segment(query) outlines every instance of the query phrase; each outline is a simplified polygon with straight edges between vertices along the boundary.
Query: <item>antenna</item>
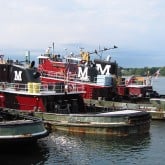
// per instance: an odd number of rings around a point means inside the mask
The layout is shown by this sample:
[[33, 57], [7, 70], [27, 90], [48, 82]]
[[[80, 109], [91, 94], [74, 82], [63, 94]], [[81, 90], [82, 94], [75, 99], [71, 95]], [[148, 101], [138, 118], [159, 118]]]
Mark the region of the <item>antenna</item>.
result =
[[52, 45], [53, 51], [53, 56], [54, 54], [54, 41]]
[[[114, 49], [119, 48], [115, 45], [112, 47], [108, 48], [104, 47], [104, 49], [100, 49], [100, 44], [99, 46], [99, 50], [97, 51], [98, 50], [94, 50], [94, 52], [90, 52], [89, 54], [96, 54], [100, 57], [100, 60], [102, 58], [102, 54], [103, 52], [111, 49]], [[101, 52], [101, 54], [99, 54], [97, 53]]]

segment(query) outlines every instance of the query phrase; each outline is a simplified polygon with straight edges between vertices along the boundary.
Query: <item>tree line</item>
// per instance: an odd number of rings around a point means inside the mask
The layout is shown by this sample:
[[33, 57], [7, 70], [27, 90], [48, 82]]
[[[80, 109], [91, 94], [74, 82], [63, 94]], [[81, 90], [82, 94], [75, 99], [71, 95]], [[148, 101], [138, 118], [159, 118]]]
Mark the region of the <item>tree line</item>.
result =
[[159, 76], [165, 76], [165, 67], [154, 67], [148, 68], [150, 67], [145, 67], [143, 68], [121, 68], [121, 74], [124, 76], [129, 76], [133, 75], [140, 76], [148, 76], [146, 75], [151, 76], [156, 76], [156, 74], [159, 74]]

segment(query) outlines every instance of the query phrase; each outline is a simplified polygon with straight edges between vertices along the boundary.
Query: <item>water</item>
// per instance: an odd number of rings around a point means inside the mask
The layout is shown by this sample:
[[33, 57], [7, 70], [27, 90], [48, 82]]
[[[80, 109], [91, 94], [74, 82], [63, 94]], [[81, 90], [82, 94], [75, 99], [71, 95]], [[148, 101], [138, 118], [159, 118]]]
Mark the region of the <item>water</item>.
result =
[[[165, 155], [164, 157], [165, 149], [165, 121], [152, 121], [151, 126], [150, 133], [146, 135], [141, 136], [117, 137], [96, 136], [86, 135], [70, 134], [59, 132], [52, 133], [47, 137], [38, 141], [36, 145], [17, 147], [7, 146], [4, 151], [0, 146], [0, 164], [5, 165], [69, 165], [131, 165], [165, 165]], [[161, 93], [164, 89], [165, 78], [159, 78], [155, 79], [153, 85], [155, 90], [158, 89]]]
[[49, 135], [49, 137], [39, 140], [37, 144], [32, 146], [25, 146], [18, 150], [17, 147], [14, 149], [8, 148], [8, 151], [2, 152], [0, 154], [1, 160], [0, 164], [15, 165], [44, 165], [42, 164], [51, 165], [88, 165], [129, 165], [127, 164], [134, 165], [152, 165], [150, 164], [159, 165], [164, 164], [165, 160], [164, 154], [165, 152], [165, 130], [165, 121], [153, 121], [151, 124], [151, 129], [149, 134], [142, 136], [118, 137], [87, 136], [83, 135], [73, 135], [64, 133], [56, 132]]
[[152, 82], [154, 90], [155, 90], [160, 94], [164, 94], [165, 96], [165, 85], [164, 87], [165, 81], [165, 77], [159, 77], [157, 78], [153, 78], [153, 81]]

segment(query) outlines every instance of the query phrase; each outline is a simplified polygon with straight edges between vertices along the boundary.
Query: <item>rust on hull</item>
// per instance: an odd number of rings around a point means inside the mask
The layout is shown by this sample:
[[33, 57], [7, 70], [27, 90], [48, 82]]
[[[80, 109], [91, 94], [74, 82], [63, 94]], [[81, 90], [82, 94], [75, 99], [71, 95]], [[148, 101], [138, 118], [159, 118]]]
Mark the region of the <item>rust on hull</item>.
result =
[[122, 110], [124, 111], [111, 112], [98, 114], [68, 114], [60, 114], [46, 113], [36, 112], [35, 115], [43, 119], [46, 126], [49, 131], [55, 131], [57, 130], [76, 133], [89, 134], [97, 134], [108, 135], [123, 136], [127, 136], [133, 134], [140, 134], [149, 133], [150, 127], [150, 114], [146, 112], [137, 111], [125, 110], [127, 111]]
[[142, 134], [149, 133], [150, 126], [150, 122], [146, 122], [144, 125], [144, 123], [140, 125], [133, 126], [129, 125], [109, 126], [111, 125], [93, 125], [85, 124], [87, 125], [81, 124], [83, 125], [79, 124], [75, 125], [76, 124], [63, 124], [52, 122], [45, 122], [47, 128], [51, 131], [56, 131], [58, 130], [67, 132], [72, 133], [90, 134], [97, 134], [106, 135], [123, 136], [127, 136], [133, 134]]
[[151, 104], [156, 108], [148, 111], [150, 114], [152, 118], [152, 119], [159, 120], [165, 120], [165, 98], [152, 98], [154, 99], [150, 99]]
[[157, 111], [148, 111], [150, 114], [153, 120], [165, 120], [165, 111], [161, 111], [155, 110]]

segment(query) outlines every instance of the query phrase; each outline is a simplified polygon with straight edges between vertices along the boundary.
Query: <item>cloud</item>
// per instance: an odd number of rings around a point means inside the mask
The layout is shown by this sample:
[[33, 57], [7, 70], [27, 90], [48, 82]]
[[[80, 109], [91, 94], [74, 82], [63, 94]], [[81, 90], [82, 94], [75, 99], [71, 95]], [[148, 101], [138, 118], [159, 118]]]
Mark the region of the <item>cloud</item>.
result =
[[50, 43], [55, 42], [56, 45], [79, 44], [79, 43], [93, 45], [93, 47], [100, 45], [104, 46], [117, 44], [119, 47], [134, 50], [142, 49], [140, 50], [155, 50], [164, 47], [165, 34], [164, 31], [165, 27], [164, 18], [165, 14], [164, 9], [165, 2], [162, 0], [137, 0], [103, 0], [68, 0], [70, 1], [62, 0], [59, 1], [55, 0], [27, 0], [29, 1], [22, 0], [6, 1], [0, 0], [1, 5], [0, 10], [1, 29], [0, 34], [1, 38], [0, 43], [1, 47], [10, 48], [20, 48], [24, 49], [26, 48], [30, 49], [47, 47]]

